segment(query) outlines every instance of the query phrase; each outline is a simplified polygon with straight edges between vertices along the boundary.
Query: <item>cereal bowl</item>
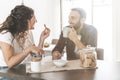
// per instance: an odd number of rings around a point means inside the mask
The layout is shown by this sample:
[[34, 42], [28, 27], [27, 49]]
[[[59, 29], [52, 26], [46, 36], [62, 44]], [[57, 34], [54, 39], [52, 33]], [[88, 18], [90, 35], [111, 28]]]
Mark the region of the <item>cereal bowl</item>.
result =
[[66, 65], [67, 63], [67, 61], [65, 60], [53, 60], [54, 65], [58, 67], [62, 67]]

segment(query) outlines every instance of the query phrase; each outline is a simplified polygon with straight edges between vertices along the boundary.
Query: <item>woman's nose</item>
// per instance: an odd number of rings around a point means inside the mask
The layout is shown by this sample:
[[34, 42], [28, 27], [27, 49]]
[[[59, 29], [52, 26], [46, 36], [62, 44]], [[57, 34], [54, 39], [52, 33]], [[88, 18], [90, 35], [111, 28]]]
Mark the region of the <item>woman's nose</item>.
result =
[[37, 22], [37, 19], [35, 19], [35, 22]]

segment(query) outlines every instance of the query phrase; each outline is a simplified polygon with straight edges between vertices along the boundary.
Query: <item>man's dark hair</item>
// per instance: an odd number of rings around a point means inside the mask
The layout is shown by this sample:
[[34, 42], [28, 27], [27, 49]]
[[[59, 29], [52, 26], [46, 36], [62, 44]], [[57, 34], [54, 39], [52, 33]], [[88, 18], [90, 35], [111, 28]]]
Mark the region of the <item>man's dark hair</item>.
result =
[[81, 8], [73, 8], [70, 10], [75, 11], [76, 11], [80, 14], [81, 18], [87, 19], [86, 18], [86, 14], [85, 10], [84, 10]]

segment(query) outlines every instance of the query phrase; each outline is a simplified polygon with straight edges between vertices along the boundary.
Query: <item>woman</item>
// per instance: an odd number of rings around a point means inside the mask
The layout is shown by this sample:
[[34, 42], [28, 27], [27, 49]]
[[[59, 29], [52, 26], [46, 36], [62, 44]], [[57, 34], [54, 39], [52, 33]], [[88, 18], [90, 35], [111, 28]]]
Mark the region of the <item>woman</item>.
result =
[[30, 8], [26, 6], [22, 5], [19, 5], [17, 6], [12, 10], [11, 9], [11, 13], [6, 19], [3, 23], [1, 27], [0, 28], [0, 67], [3, 68], [1, 67], [6, 67], [10, 68], [14, 66], [20, 64], [18, 63], [23, 63], [28, 59], [28, 55], [32, 53], [41, 54], [43, 50], [42, 49], [44, 41], [49, 35], [50, 34], [50, 30], [48, 28], [44, 28], [46, 29], [41, 33], [39, 42], [38, 46], [35, 46], [34, 43], [33, 37], [31, 31], [29, 30], [34, 29], [34, 25], [36, 21], [35, 14], [34, 16], [34, 11]]

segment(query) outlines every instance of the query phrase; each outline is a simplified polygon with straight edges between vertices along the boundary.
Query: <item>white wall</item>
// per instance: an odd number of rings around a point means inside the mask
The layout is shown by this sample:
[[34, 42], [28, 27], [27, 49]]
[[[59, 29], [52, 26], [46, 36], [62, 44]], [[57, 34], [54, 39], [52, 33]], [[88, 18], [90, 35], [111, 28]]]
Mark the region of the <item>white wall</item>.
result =
[[[35, 29], [33, 31], [34, 38], [35, 40], [35, 44], [38, 44], [39, 37], [41, 33], [41, 32], [44, 28], [43, 24], [44, 25], [45, 24], [50, 28], [51, 32], [50, 36], [46, 39], [47, 42], [51, 42], [51, 39], [54, 38], [58, 38], [58, 37], [60, 33], [60, 18], [59, 14], [60, 16], [59, 11], [59, 1], [61, 0], [24, 0], [24, 5], [26, 5], [34, 9], [37, 20], [37, 23], [35, 25]], [[12, 9], [17, 5], [22, 3], [22, 0], [4, 0], [0, 2], [0, 23], [2, 23], [10, 13], [11, 9]]]
[[33, 31], [36, 44], [38, 44], [38, 39], [39, 41], [38, 37], [39, 39], [38, 34], [39, 36], [41, 32], [44, 28], [43, 24], [44, 25], [45, 24], [49, 27], [51, 31], [50, 35], [46, 40], [45, 42], [47, 42], [51, 43], [52, 38], [58, 38], [60, 31], [60, 21], [59, 21], [60, 19], [59, 14], [60, 16], [59, 11], [59, 0], [51, 0], [53, 1], [49, 0], [34, 0], [36, 1], [30, 0], [26, 0], [25, 3], [25, 5], [29, 5], [31, 7], [35, 10], [36, 18], [37, 18], [37, 22], [35, 26], [36, 26], [35, 30]]
[[100, 5], [95, 5], [93, 9], [93, 14], [94, 12], [93, 17], [93, 23], [96, 28], [97, 28], [98, 34], [98, 43], [97, 47], [105, 49], [104, 50], [104, 60], [111, 61], [113, 60], [112, 53], [112, 48], [113, 50], [112, 45], [112, 4], [108, 5], [102, 5], [104, 6]]
[[115, 61], [120, 61], [120, 0], [112, 0], [113, 2], [113, 56]]
[[2, 23], [10, 13], [11, 9], [13, 9], [15, 5], [17, 5], [21, 3], [21, 0], [2, 0], [0, 3], [0, 23]]
[[60, 26], [61, 28], [60, 24], [61, 26], [60, 19], [60, 0], [50, 0], [53, 4], [53, 17], [52, 15], [53, 19], [53, 24], [52, 28], [53, 26], [52, 31], [54, 32], [50, 32], [53, 34], [51, 34], [52, 38], [59, 38], [59, 36], [61, 31], [60, 28], [61, 30]]
[[[62, 0], [62, 4], [63, 10], [62, 15], [63, 15], [62, 19], [63, 17], [62, 22], [63, 24], [62, 25], [63, 27], [68, 25], [69, 24], [68, 21], [68, 17], [70, 12], [72, 8], [83, 8], [87, 14], [86, 17], [87, 15], [86, 22], [86, 23], [91, 24], [92, 24], [92, 3], [91, 5], [92, 0], [72, 0], [74, 1], [70, 0]], [[87, 2], [87, 3], [86, 4], [86, 2]]]

